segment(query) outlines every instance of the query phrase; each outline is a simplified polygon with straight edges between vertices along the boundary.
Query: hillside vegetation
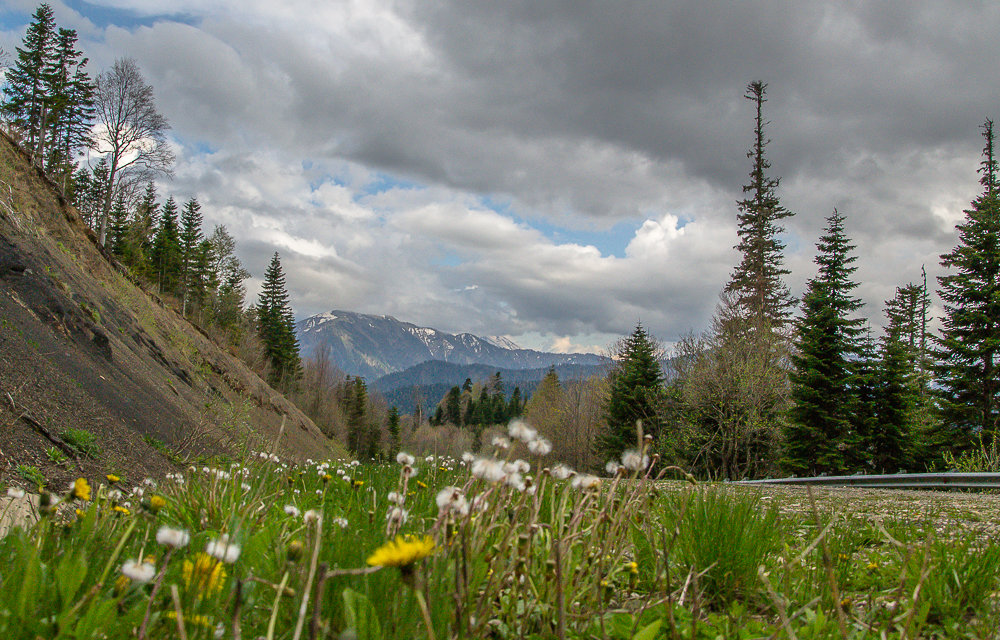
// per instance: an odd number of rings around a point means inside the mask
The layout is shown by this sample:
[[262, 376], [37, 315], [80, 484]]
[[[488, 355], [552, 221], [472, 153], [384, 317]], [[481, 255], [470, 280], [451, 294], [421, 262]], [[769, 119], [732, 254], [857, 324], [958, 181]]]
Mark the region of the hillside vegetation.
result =
[[26, 486], [44, 478], [50, 483], [91, 470], [115, 471], [137, 477], [168, 472], [173, 461], [196, 456], [230, 455], [258, 441], [275, 442], [284, 424], [279, 450], [293, 458], [339, 456], [344, 450], [330, 440], [300, 411], [243, 364], [130, 279], [127, 272], [103, 254], [77, 211], [60, 197], [57, 189], [6, 136], [0, 136], [0, 425], [0, 479]]

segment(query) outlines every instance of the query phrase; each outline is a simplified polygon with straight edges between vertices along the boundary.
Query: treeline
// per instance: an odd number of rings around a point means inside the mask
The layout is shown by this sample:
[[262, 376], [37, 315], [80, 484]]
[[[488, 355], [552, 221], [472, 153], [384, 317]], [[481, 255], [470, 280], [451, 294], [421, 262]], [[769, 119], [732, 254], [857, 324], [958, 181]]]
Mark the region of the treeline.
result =
[[[948, 273], [938, 279], [938, 295], [944, 306], [941, 332], [934, 336], [928, 329], [931, 300], [926, 276], [899, 286], [884, 308], [884, 329], [877, 336], [861, 314], [862, 302], [854, 296], [856, 258], [843, 213], [833, 210], [817, 243], [816, 272], [800, 302], [793, 299], [784, 283], [782, 220], [792, 215], [777, 198], [778, 179], [769, 176], [762, 107], [766, 100], [766, 84], [749, 84], [746, 97], [754, 103], [756, 112], [751, 176], [738, 207], [740, 261], [724, 291], [709, 331], [680, 341], [665, 375], [642, 358], [629, 365], [624, 359], [609, 377], [612, 388], [604, 403], [607, 431], [594, 444], [606, 456], [635, 435], [634, 420], [641, 419], [647, 432], [656, 435], [655, 448], [667, 459], [706, 477], [742, 478], [790, 474], [804, 475], [918, 471], [955, 467], [997, 470], [996, 443], [1000, 405], [1000, 208], [992, 121], [983, 125], [985, 144], [980, 171], [982, 190], [958, 226], [958, 246], [940, 258]], [[647, 409], [624, 420], [615, 417], [630, 403]], [[656, 345], [639, 326], [627, 341]]]

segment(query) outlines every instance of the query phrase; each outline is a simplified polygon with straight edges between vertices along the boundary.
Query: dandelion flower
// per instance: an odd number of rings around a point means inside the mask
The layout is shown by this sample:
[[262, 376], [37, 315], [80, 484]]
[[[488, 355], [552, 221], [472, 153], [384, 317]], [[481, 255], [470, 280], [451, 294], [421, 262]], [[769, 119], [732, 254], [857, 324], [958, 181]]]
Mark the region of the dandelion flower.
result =
[[321, 513], [314, 509], [310, 509], [303, 514], [303, 518], [305, 523], [310, 524], [321, 520]]
[[300, 514], [300, 510], [295, 506], [290, 504], [284, 506], [283, 509], [286, 514], [292, 517], [298, 517]]
[[18, 500], [22, 499], [26, 494], [24, 490], [20, 488], [14, 487], [8, 487], [7, 492], [6, 491], [7, 496], [13, 499]]
[[387, 499], [390, 503], [395, 504], [401, 506], [405, 503], [405, 497], [406, 496], [394, 491], [387, 494]]
[[206, 547], [206, 553], [211, 556], [227, 563], [233, 563], [238, 559], [241, 550], [239, 546], [230, 542], [228, 535], [224, 534], [217, 540], [210, 541]]
[[151, 581], [155, 575], [155, 567], [148, 562], [136, 560], [128, 560], [123, 563], [121, 570], [122, 574], [134, 582], [139, 583], [147, 583]]
[[397, 463], [404, 465], [413, 465], [415, 462], [415, 458], [411, 455], [402, 451], [397, 454], [396, 459]]
[[471, 470], [472, 475], [485, 481], [494, 484], [500, 482], [506, 476], [502, 463], [492, 458], [477, 458], [473, 464]]
[[210, 595], [221, 590], [227, 575], [223, 564], [205, 552], [198, 552], [192, 560], [184, 560], [182, 568], [183, 581], [186, 587], [193, 587], [202, 595]]
[[151, 513], [158, 513], [166, 504], [166, 500], [162, 496], [156, 495], [151, 495], [147, 501], [143, 503], [143, 506], [148, 508]]
[[596, 476], [588, 474], [581, 474], [574, 477], [571, 484], [572, 488], [586, 491], [595, 490], [601, 485], [601, 479]]
[[576, 474], [571, 468], [564, 464], [561, 463], [554, 466], [551, 471], [552, 477], [559, 480], [564, 480]]
[[81, 477], [74, 481], [70, 488], [70, 494], [72, 498], [84, 501], [91, 501], [91, 487], [86, 479]]
[[622, 465], [619, 465], [615, 460], [611, 460], [606, 463], [605, 468], [606, 472], [610, 475], [613, 476], [617, 474]]
[[513, 439], [519, 440], [527, 444], [528, 443], [536, 438], [537, 434], [536, 430], [532, 428], [525, 422], [523, 420], [515, 419], [508, 425], [508, 434]]
[[106, 478], [109, 483], [109, 484], [113, 485], [119, 482], [120, 481], [120, 477], [114, 474], [106, 474]]
[[115, 505], [112, 509], [115, 513], [120, 513], [125, 516], [131, 515], [131, 511], [127, 508], [120, 505]]
[[441, 490], [436, 497], [436, 503], [441, 513], [454, 512], [463, 515], [468, 512], [468, 505], [465, 497], [457, 487], [449, 486]]
[[644, 455], [641, 451], [634, 449], [629, 449], [622, 453], [622, 466], [632, 471], [641, 471], [645, 469], [649, 466], [649, 455]]
[[492, 440], [492, 446], [493, 446], [499, 449], [506, 449], [510, 447], [510, 441], [506, 438], [502, 436], [494, 436]]
[[435, 548], [435, 543], [430, 536], [419, 537], [408, 535], [406, 536], [398, 536], [392, 541], [388, 542], [377, 549], [367, 560], [367, 564], [371, 566], [384, 566], [407, 567], [411, 566], [416, 562], [432, 554]]
[[348, 527], [349, 523], [347, 519], [343, 517], [337, 517], [332, 520], [334, 525], [338, 526], [343, 529], [345, 529]]
[[186, 546], [190, 540], [190, 536], [187, 530], [169, 528], [171, 527], [163, 526], [157, 531], [156, 540], [161, 545], [173, 548], [181, 548]]
[[538, 437], [528, 442], [527, 446], [530, 452], [535, 455], [542, 456], [548, 455], [552, 449], [551, 443], [546, 439], [542, 437]]
[[408, 519], [409, 512], [401, 507], [392, 507], [387, 513], [386, 520], [391, 523], [400, 525], [404, 524]]

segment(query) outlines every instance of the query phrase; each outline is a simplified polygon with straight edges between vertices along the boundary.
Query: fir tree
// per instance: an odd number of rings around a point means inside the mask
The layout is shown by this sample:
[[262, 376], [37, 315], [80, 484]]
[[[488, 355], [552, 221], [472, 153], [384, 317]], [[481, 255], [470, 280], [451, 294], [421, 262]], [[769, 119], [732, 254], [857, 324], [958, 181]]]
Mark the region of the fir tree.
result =
[[387, 427], [390, 439], [388, 452], [390, 456], [394, 456], [400, 450], [400, 417], [398, 409], [395, 405], [390, 408], [388, 416]]
[[[93, 116], [93, 85], [85, 70], [88, 60], [82, 57], [82, 52], [76, 49], [77, 32], [60, 28], [55, 38], [53, 55], [46, 69], [45, 80], [48, 107], [46, 121], [48, 132], [39, 143], [39, 153], [45, 157], [45, 169], [61, 187], [64, 194], [67, 190], [68, 180], [75, 167], [73, 159], [76, 150], [89, 145], [90, 124]], [[44, 154], [42, 147], [48, 148]]]
[[908, 464], [907, 445], [915, 431], [915, 419], [919, 398], [916, 373], [912, 363], [912, 353], [897, 326], [890, 323], [883, 338], [877, 376], [879, 383], [875, 389], [875, 412], [877, 419], [868, 437], [868, 449], [871, 454], [872, 466], [876, 471], [886, 473], [899, 471]]
[[284, 391], [292, 390], [299, 377], [301, 368], [298, 343], [294, 330], [294, 320], [285, 285], [285, 279], [278, 255], [276, 251], [265, 273], [261, 291], [257, 306], [259, 334], [264, 345], [266, 358], [270, 366], [269, 381], [274, 387]]
[[150, 253], [152, 268], [159, 292], [172, 294], [176, 292], [180, 281], [181, 271], [181, 258], [180, 235], [177, 218], [178, 213], [176, 203], [171, 196], [164, 205], [160, 219], [160, 224], [153, 242]]
[[767, 85], [758, 81], [748, 84], [745, 97], [756, 105], [755, 140], [747, 155], [753, 162], [749, 184], [743, 186], [743, 192], [749, 196], [738, 202], [739, 243], [736, 247], [743, 255], [724, 291], [733, 295], [742, 312], [741, 317], [749, 321], [752, 327], [781, 328], [787, 322], [795, 303], [782, 279], [790, 271], [782, 266], [784, 244], [777, 238], [783, 230], [779, 222], [793, 214], [782, 206], [776, 194], [780, 179], [769, 177], [767, 173], [771, 163], [766, 159], [765, 148], [769, 142], [764, 135], [765, 122], [762, 115]]
[[461, 394], [461, 389], [457, 386], [453, 386], [446, 395], [444, 406], [444, 418], [447, 423], [458, 426], [462, 424], [461, 417], [461, 406], [460, 402]]
[[200, 253], [199, 246], [203, 239], [201, 206], [196, 199], [192, 198], [185, 205], [181, 213], [180, 246], [181, 273], [180, 278], [183, 299], [182, 304], [182, 315], [186, 315], [188, 306], [192, 291], [198, 287], [198, 281], [197, 265]]
[[636, 422], [641, 421], [645, 433], [658, 436], [663, 397], [663, 374], [658, 355], [658, 348], [654, 340], [639, 322], [633, 332], [621, 342], [614, 357], [615, 365], [608, 376], [610, 392], [604, 408], [607, 425], [606, 431], [597, 443], [598, 454], [615, 458], [624, 450], [636, 446]]
[[958, 245], [949, 253], [941, 256], [941, 264], [952, 272], [939, 278], [939, 295], [943, 302], [944, 312], [936, 366], [944, 427], [941, 444], [955, 451], [967, 446], [974, 434], [982, 432], [996, 433], [1000, 413], [1000, 274], [1000, 198], [997, 187], [997, 161], [994, 151], [993, 123], [988, 119], [982, 128], [986, 143], [980, 169], [983, 191], [971, 204], [964, 221], [957, 226], [959, 237]]
[[[47, 114], [46, 75], [53, 52], [55, 33], [55, 25], [52, 8], [43, 2], [36, 10], [28, 27], [21, 47], [16, 47], [17, 57], [14, 66], [7, 70], [5, 75], [7, 99], [3, 105], [3, 110], [14, 126], [21, 130], [30, 152], [34, 155], [42, 135]], [[37, 162], [41, 163], [41, 158], [36, 158]]]
[[797, 328], [796, 353], [792, 356], [793, 370], [790, 375], [794, 405], [790, 411], [791, 423], [786, 426], [784, 466], [795, 473], [844, 472], [849, 464], [852, 450], [860, 445], [852, 428], [851, 413], [856, 401], [853, 389], [857, 382], [856, 360], [861, 320], [850, 317], [862, 304], [850, 294], [858, 285], [849, 279], [856, 269], [852, 264], [857, 259], [849, 254], [853, 247], [844, 233], [844, 218], [835, 210], [828, 219], [825, 233], [817, 244], [819, 272], [808, 284], [802, 303], [802, 317]]

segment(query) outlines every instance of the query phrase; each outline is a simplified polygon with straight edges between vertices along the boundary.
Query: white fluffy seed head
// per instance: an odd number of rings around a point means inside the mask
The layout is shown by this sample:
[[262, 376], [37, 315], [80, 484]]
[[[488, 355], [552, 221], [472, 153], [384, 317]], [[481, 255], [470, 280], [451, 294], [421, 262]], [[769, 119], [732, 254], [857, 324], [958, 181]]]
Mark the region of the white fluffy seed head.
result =
[[210, 541], [206, 547], [206, 553], [211, 556], [226, 563], [234, 563], [239, 557], [241, 550], [239, 546], [231, 542], [228, 535], [222, 534], [219, 539]]
[[649, 456], [635, 449], [629, 449], [622, 453], [622, 466], [632, 471], [641, 471], [646, 469], [649, 465]]
[[527, 447], [532, 454], [539, 456], [544, 456], [549, 454], [552, 449], [551, 443], [546, 439], [539, 436], [527, 443]]
[[190, 540], [190, 535], [186, 530], [176, 529], [164, 526], [157, 531], [156, 538], [157, 542], [162, 545], [173, 548], [181, 548], [186, 546]]
[[397, 463], [404, 465], [413, 465], [415, 461], [415, 457], [407, 453], [401, 451], [397, 454], [396, 459]]
[[504, 470], [503, 465], [500, 461], [490, 458], [478, 458], [473, 462], [471, 470], [472, 475], [489, 483], [494, 484], [503, 480], [506, 474]]
[[519, 419], [515, 419], [508, 425], [508, 433], [511, 438], [522, 442], [526, 444], [535, 439], [537, 435], [536, 430], [532, 428], [525, 422]]
[[576, 474], [571, 468], [564, 464], [560, 463], [555, 465], [551, 470], [552, 477], [559, 480], [564, 480]]
[[139, 583], [146, 583], [151, 582], [155, 574], [155, 566], [144, 561], [134, 560], [126, 560], [121, 567], [121, 573], [134, 582]]

